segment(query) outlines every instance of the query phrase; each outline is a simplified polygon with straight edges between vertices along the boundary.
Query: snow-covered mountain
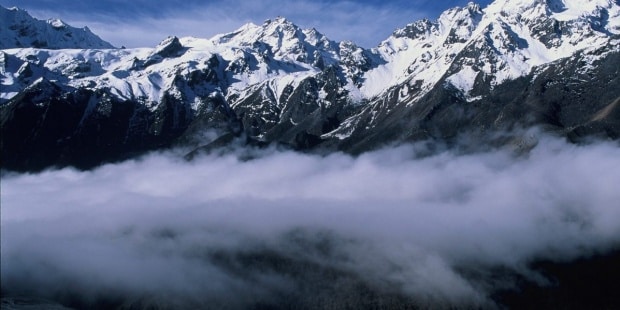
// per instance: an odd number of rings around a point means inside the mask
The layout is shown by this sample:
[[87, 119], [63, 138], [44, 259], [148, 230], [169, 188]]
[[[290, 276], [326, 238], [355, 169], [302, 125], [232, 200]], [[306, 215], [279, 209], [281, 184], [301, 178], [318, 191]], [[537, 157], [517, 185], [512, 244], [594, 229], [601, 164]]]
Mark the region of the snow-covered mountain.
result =
[[[302, 29], [281, 16], [260, 25], [247, 24], [235, 31], [208, 39], [168, 37], [153, 49], [112, 49], [108, 46], [78, 47], [54, 50], [33, 46], [0, 50], [0, 106], [3, 136], [3, 165], [15, 169], [27, 169], [54, 164], [74, 164], [85, 166], [172, 144], [202, 145], [218, 137], [210, 146], [222, 145], [236, 136], [245, 135], [250, 143], [282, 143], [301, 149], [320, 147], [360, 152], [392, 142], [433, 138], [450, 139], [464, 132], [484, 132], [508, 129], [514, 125], [542, 124], [571, 137], [601, 133], [614, 139], [620, 136], [619, 113], [620, 3], [610, 0], [497, 0], [484, 9], [474, 3], [446, 11], [436, 21], [420, 20], [397, 30], [374, 49], [364, 49], [351, 42], [333, 42], [314, 29]], [[21, 27], [34, 37], [44, 34], [49, 38], [49, 31], [38, 26], [55, 24], [22, 18]], [[24, 10], [2, 9], [2, 14], [25, 15]]]
[[[578, 51], [603, 46], [615, 35], [620, 34], [620, 15], [618, 3], [611, 0], [588, 0], [584, 1], [570, 0], [497, 0], [484, 9], [471, 2], [465, 7], [452, 9], [443, 13], [437, 21], [422, 20], [395, 31], [391, 37], [381, 43], [377, 50], [388, 64], [368, 73], [369, 82], [362, 89], [367, 96], [375, 96], [385, 91], [386, 87], [402, 83], [412, 76], [424, 81], [423, 87], [428, 88], [449, 72], [448, 82], [468, 95], [473, 89], [473, 83], [478, 75], [490, 77], [492, 86], [528, 74], [535, 67], [574, 55]], [[470, 52], [470, 56], [463, 60], [456, 57], [465, 52]]]
[[83, 49], [106, 48], [115, 48], [111, 44], [103, 40], [90, 31], [89, 27], [79, 28], [72, 27], [59, 19], [38, 20], [29, 15], [27, 11], [17, 8], [5, 8], [0, 5], [0, 49], [15, 48], [25, 48], [68, 49], [82, 48]]
[[[619, 96], [618, 55], [620, 44], [620, 3], [609, 0], [546, 0], [497, 0], [484, 9], [472, 3], [463, 8], [454, 8], [443, 13], [437, 21], [422, 20], [397, 30], [376, 49], [386, 64], [369, 71], [365, 76], [366, 82], [360, 89], [366, 98], [372, 98], [363, 111], [346, 120], [338, 129], [321, 137], [335, 137], [362, 144], [355, 148], [362, 150], [386, 139], [386, 132], [394, 133], [389, 139], [418, 139], [439, 136], [443, 138], [455, 136], [465, 127], [483, 131], [505, 129], [516, 122], [541, 123], [554, 126], [565, 133], [605, 131], [615, 137], [620, 135], [618, 122], [609, 121], [604, 125], [591, 123], [594, 114], [613, 105]], [[596, 94], [585, 90], [596, 86]]]

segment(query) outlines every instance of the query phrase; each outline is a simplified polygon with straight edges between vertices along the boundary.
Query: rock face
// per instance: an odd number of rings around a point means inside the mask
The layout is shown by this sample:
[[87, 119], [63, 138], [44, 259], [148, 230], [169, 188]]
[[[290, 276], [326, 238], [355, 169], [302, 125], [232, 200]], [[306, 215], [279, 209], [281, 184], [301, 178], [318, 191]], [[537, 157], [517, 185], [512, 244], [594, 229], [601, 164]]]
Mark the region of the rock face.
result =
[[[445, 11], [437, 21], [422, 20], [398, 29], [375, 49], [364, 49], [351, 42], [333, 42], [314, 29], [302, 29], [284, 18], [269, 19], [261, 25], [248, 24], [233, 32], [206, 39], [169, 37], [153, 49], [93, 49], [109, 47], [100, 45], [85, 50], [25, 48], [0, 51], [0, 110], [3, 168], [30, 171], [53, 165], [72, 165], [87, 169], [105, 161], [127, 158], [144, 151], [176, 145], [192, 148], [222, 146], [237, 135], [254, 144], [282, 143], [296, 149], [308, 150], [321, 148], [357, 153], [394, 143], [436, 138], [451, 143], [466, 135], [473, 144], [504, 144], [506, 140], [487, 139], [496, 132], [537, 125], [575, 140], [594, 135], [616, 139], [620, 138], [620, 82], [617, 77], [620, 66], [620, 4], [610, 0], [516, 1], [498, 0], [484, 8], [474, 4]], [[23, 11], [2, 9], [3, 14], [23, 14]]]

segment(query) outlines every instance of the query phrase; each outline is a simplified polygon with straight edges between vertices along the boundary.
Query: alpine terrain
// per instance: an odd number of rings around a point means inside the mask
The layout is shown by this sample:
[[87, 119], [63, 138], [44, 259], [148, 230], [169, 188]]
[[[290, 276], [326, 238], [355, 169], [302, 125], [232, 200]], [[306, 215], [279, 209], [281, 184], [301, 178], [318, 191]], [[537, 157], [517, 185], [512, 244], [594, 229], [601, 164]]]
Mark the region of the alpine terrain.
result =
[[[485, 7], [472, 3], [445, 11], [435, 20], [423, 19], [403, 26], [370, 50], [350, 41], [334, 42], [315, 28], [304, 29], [282, 16], [208, 38], [168, 36], [153, 48], [117, 48], [85, 28], [75, 28], [58, 19], [38, 20], [22, 9], [0, 7], [0, 113], [1, 309], [620, 309], [620, 64], [620, 0], [496, 0]], [[164, 1], [136, 1], [142, 15], [160, 11]], [[194, 1], [176, 13], [214, 7]], [[100, 0], [105, 5], [119, 5], [123, 1]]]
[[167, 37], [155, 48], [117, 49], [85, 29], [76, 29], [57, 19], [40, 22], [18, 8], [1, 8], [0, 97], [3, 168], [15, 170], [36, 170], [53, 165], [72, 165], [85, 168], [145, 151], [175, 145], [210, 148], [225, 145], [237, 135], [254, 144], [280, 143], [299, 150], [322, 149], [359, 153], [387, 144], [436, 138], [453, 144], [465, 132], [486, 144], [528, 145], [536, 142], [513, 137], [487, 139], [489, 134], [537, 125], [574, 140], [591, 135], [620, 138], [619, 85], [620, 4], [611, 0], [498, 0], [484, 9], [474, 3], [444, 12], [436, 21], [420, 20], [395, 31], [375, 48], [366, 50], [352, 42], [333, 42], [315, 29], [302, 29], [281, 16], [260, 25], [248, 24], [233, 32], [207, 39]]

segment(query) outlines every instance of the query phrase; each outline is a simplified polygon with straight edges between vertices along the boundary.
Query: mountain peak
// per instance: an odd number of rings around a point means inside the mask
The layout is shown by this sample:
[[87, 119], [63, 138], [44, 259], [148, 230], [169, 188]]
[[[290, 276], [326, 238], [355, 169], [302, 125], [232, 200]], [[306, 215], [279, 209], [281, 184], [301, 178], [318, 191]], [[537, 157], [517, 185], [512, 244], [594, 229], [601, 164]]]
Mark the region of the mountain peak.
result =
[[520, 13], [535, 10], [542, 14], [557, 14], [562, 13], [574, 16], [578, 16], [585, 12], [591, 12], [599, 8], [603, 8], [608, 9], [620, 6], [620, 2], [613, 0], [529, 0], [496, 0], [489, 5], [487, 9], [488, 12]]
[[115, 48], [111, 44], [103, 40], [91, 32], [87, 27], [81, 28], [76, 28], [69, 25], [59, 19], [49, 19], [45, 21], [34, 18], [25, 10], [14, 7], [8, 9], [0, 6], [0, 49], [28, 47], [33, 47], [53, 49], [60, 49], [77, 48], [81, 49], [104, 48]]
[[48, 19], [47, 22], [49, 24], [54, 28], [60, 29], [61, 28], [67, 27], [67, 24], [62, 21], [61, 19]]
[[264, 21], [263, 25], [276, 24], [287, 24], [294, 25], [292, 22], [285, 17], [281, 16], [277, 16], [276, 18], [272, 19], [268, 19]]
[[442, 13], [438, 20], [441, 23], [451, 23], [456, 20], [460, 20], [468, 18], [475, 18], [479, 17], [483, 15], [483, 13], [479, 5], [470, 1], [465, 7], [456, 7], [448, 10]]
[[261, 50], [261, 53], [267, 52], [267, 54], [273, 55], [275, 59], [288, 59], [311, 64], [323, 57], [331, 58], [337, 54], [338, 47], [336, 43], [331, 41], [325, 36], [313, 28], [307, 29], [303, 29], [283, 16], [279, 16], [273, 19], [267, 19], [260, 26], [250, 23], [243, 26], [233, 32], [216, 36], [211, 39], [214, 44], [223, 46], [257, 48]]
[[212, 39], [215, 43], [222, 44], [250, 45], [258, 41], [266, 43], [274, 43], [272, 46], [280, 45], [281, 41], [292, 40], [296, 40], [305, 41], [309, 36], [314, 41], [322, 39], [326, 37], [314, 28], [307, 29], [303, 29], [285, 17], [279, 16], [273, 19], [266, 19], [260, 26], [253, 23], [248, 23], [232, 32], [216, 36]]

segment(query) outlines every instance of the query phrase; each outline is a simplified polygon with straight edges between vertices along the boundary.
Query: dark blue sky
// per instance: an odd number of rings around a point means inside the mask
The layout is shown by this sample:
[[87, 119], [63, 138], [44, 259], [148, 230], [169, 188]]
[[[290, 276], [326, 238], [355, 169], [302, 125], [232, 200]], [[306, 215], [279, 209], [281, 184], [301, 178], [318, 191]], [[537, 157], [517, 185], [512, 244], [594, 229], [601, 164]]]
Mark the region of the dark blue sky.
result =
[[[18, 6], [27, 10], [34, 16], [41, 19], [52, 18], [60, 18], [76, 27], [87, 26], [104, 39], [118, 46], [124, 45], [128, 47], [153, 46], [169, 35], [207, 37], [220, 33], [232, 31], [248, 22], [261, 23], [266, 19], [278, 16], [284, 16], [303, 27], [314, 27], [334, 40], [351, 40], [365, 47], [373, 47], [383, 40], [396, 28], [425, 17], [435, 19], [444, 10], [452, 7], [466, 5], [469, 0], [408, 0], [380, 1], [374, 0], [356, 1], [334, 0], [213, 0], [209, 1], [189, 0], [169, 0], [165, 1], [145, 0], [109, 0], [87, 1], [63, 0], [0, 0], [0, 4], [6, 7]], [[475, 1], [485, 7], [491, 0]]]

